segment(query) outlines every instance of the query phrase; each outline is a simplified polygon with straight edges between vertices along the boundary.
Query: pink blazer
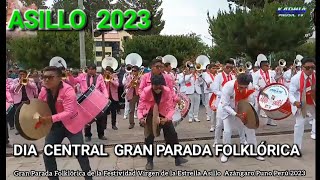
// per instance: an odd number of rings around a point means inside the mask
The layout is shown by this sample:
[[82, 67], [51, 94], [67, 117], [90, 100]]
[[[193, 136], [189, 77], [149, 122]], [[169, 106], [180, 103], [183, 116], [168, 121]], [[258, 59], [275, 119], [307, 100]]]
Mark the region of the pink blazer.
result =
[[[88, 88], [87, 83], [87, 74], [81, 74], [81, 75], [75, 78], [73, 76], [69, 76], [69, 79], [72, 84], [76, 84], [78, 83], [80, 84], [80, 88], [81, 92], [82, 93], [86, 92]], [[106, 86], [103, 78], [101, 74], [99, 74], [96, 81], [96, 88], [105, 95], [106, 98], [109, 98], [109, 92], [106, 88]]]
[[[14, 79], [12, 82], [12, 83], [9, 90], [13, 97], [14, 104], [17, 104], [21, 102], [22, 98], [22, 90], [18, 93], [13, 91], [19, 86], [19, 79]], [[26, 92], [29, 99], [30, 100], [35, 98], [36, 97], [37, 97], [38, 90], [36, 85], [32, 79], [29, 79], [29, 81], [27, 85], [26, 86]]]
[[6, 101], [10, 103], [13, 103], [14, 102], [11, 96], [11, 92], [10, 94], [9, 89], [7, 89], [6, 92]]
[[[129, 88], [127, 93], [126, 96], [127, 100], [131, 100], [132, 99], [134, 94], [133, 95], [134, 89], [135, 88], [130, 87], [132, 88]], [[129, 86], [131, 81], [132, 81], [133, 77], [130, 73], [126, 79], [124, 86], [126, 88]], [[139, 95], [139, 86], [137, 86], [135, 87], [136, 95]], [[138, 81], [139, 83], [139, 80]]]
[[[67, 130], [74, 134], [75, 134], [82, 130], [84, 126], [76, 121], [75, 122], [75, 118], [78, 113], [77, 99], [76, 96], [74, 89], [68, 84], [64, 82], [63, 81], [63, 86], [59, 91], [59, 93], [55, 106], [58, 114], [52, 115], [52, 121], [55, 122], [61, 121], [63, 123]], [[47, 92], [46, 90], [43, 86], [42, 88], [39, 95], [39, 99], [43, 101], [47, 102]]]
[[[142, 90], [139, 101], [137, 111], [138, 119], [141, 119], [147, 116], [147, 115], [153, 106], [154, 106], [155, 102], [152, 91], [152, 87], [150, 85]], [[168, 88], [170, 87], [163, 86], [163, 89], [161, 99], [159, 105], [159, 114], [166, 117], [168, 120], [172, 120], [172, 117], [175, 111], [173, 104], [171, 92], [172, 91]]]
[[106, 88], [108, 91], [111, 90], [111, 95], [113, 100], [115, 101], [119, 101], [118, 92], [119, 83], [118, 76], [114, 74], [113, 76], [113, 80], [109, 82], [105, 82], [106, 86]]
[[[140, 94], [144, 88], [150, 85], [151, 85], [151, 72], [147, 73], [142, 76], [140, 80], [139, 93]], [[166, 86], [169, 87], [170, 90], [173, 94], [173, 87], [174, 83], [170, 75], [168, 74], [163, 74], [164, 77], [166, 82]]]

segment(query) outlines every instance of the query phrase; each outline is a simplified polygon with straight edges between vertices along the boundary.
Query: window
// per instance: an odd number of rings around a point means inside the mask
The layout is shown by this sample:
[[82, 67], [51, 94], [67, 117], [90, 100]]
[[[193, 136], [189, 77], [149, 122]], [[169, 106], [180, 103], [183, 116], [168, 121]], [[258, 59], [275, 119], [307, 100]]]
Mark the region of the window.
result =
[[102, 56], [102, 51], [96, 51], [96, 56]]

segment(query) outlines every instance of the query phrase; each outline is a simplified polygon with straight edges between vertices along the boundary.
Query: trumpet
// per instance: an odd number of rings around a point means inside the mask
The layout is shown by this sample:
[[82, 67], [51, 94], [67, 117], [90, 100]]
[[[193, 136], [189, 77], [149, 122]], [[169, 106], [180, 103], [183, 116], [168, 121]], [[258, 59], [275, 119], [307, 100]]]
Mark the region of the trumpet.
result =
[[62, 80], [66, 80], [67, 78], [67, 74], [68, 73], [64, 72], [62, 74]]
[[246, 68], [242, 66], [238, 67], [236, 69], [236, 74], [241, 74], [246, 72]]
[[113, 79], [111, 75], [109, 74], [105, 75], [105, 79], [104, 77], [105, 82], [109, 82]]
[[126, 68], [126, 72], [129, 73], [132, 71], [132, 66], [131, 65], [127, 65]]
[[[28, 73], [26, 78], [21, 79], [20, 84], [20, 85], [15, 88], [14, 92], [17, 94], [19, 94], [22, 88], [22, 86], [26, 86], [27, 85], [29, 80], [30, 72]], [[19, 87], [21, 88], [19, 88], [17, 92], [17, 89]]]
[[279, 62], [278, 62], [280, 67], [285, 67], [286, 65], [286, 61], [284, 59], [280, 59]]
[[253, 69], [252, 68], [252, 63], [249, 61], [248, 60], [245, 64], [245, 68], [249, 70]]
[[140, 69], [140, 70], [137, 76], [133, 77], [133, 78], [130, 82], [128, 87], [126, 87], [126, 88], [122, 94], [121, 93], [121, 98], [125, 98], [127, 94], [127, 92], [128, 92], [130, 88], [135, 88], [137, 87], [139, 83], [138, 81], [144, 73], [144, 69], [146, 69], [142, 66]]
[[293, 63], [293, 64], [295, 67], [300, 65], [301, 64], [301, 60], [295, 59]]
[[189, 68], [194, 64], [190, 61], [187, 61], [185, 64], [186, 67]]

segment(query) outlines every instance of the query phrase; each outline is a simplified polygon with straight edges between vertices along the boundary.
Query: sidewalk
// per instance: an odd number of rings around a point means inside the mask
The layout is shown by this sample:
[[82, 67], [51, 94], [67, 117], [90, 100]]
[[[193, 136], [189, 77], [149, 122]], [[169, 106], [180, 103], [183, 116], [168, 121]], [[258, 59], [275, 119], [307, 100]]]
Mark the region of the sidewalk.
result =
[[[154, 157], [154, 171], [169, 170], [177, 171], [178, 170], [186, 170], [191, 171], [196, 169], [200, 171], [215, 169], [223, 174], [219, 177], [168, 177], [152, 177], [152, 179], [161, 180], [171, 179], [182, 180], [186, 179], [191, 180], [195, 179], [208, 180], [220, 180], [225, 179], [236, 180], [240, 179], [265, 180], [315, 180], [315, 141], [310, 138], [310, 132], [304, 134], [302, 157], [282, 157], [278, 158], [272, 157], [268, 158], [267, 156], [265, 161], [259, 161], [254, 158], [230, 158], [227, 163], [221, 163], [219, 157], [200, 157], [196, 158], [186, 157], [190, 161], [182, 166], [175, 167], [174, 162], [174, 158]], [[107, 151], [111, 155], [106, 158], [102, 158], [94, 157], [90, 158], [90, 162], [92, 170], [134, 170], [144, 170], [146, 159], [141, 157], [129, 158], [123, 157], [119, 158], [114, 155], [112, 148], [108, 148]], [[7, 163], [6, 173], [8, 180], [25, 180], [26, 177], [17, 177], [13, 176], [13, 170], [27, 171], [34, 170], [44, 171], [44, 166], [42, 156], [41, 154], [39, 158], [26, 158], [22, 157], [18, 158], [10, 157], [6, 157]], [[232, 170], [244, 171], [248, 170], [252, 171], [259, 170], [265, 171], [282, 170], [306, 170], [306, 176], [300, 177], [247, 177], [224, 177], [225, 170], [233, 171]], [[78, 161], [73, 157], [67, 158], [57, 158], [58, 170], [81, 170]], [[288, 135], [281, 135], [263, 136], [257, 137], [258, 142], [265, 140], [269, 143], [284, 143], [293, 144], [293, 134]], [[147, 177], [135, 176], [137, 177], [94, 177], [95, 180], [123, 180], [138, 180], [151, 179]], [[185, 143], [204, 144], [212, 144], [212, 140], [210, 141], [197, 141], [187, 142]], [[27, 180], [47, 180], [47, 177], [27, 177]], [[77, 180], [84, 179], [80, 177], [62, 178], [61, 176], [61, 180]], [[238, 143], [238, 137], [232, 140]]]

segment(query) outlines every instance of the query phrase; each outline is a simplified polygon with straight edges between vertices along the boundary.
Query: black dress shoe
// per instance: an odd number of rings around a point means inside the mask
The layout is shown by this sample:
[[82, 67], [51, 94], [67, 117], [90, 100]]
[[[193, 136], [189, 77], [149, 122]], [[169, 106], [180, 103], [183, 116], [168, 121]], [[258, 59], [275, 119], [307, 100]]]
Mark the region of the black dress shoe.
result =
[[118, 130], [119, 129], [115, 126], [112, 126], [113, 131], [114, 130]]
[[145, 167], [146, 170], [152, 170], [153, 168], [153, 162], [149, 161], [148, 161]]
[[129, 125], [129, 129], [135, 128], [134, 127], [134, 125], [136, 124], [131, 124]]
[[92, 141], [91, 140], [91, 137], [85, 137], [85, 141], [88, 142]]
[[106, 140], [108, 139], [104, 136], [98, 138], [101, 140]]
[[188, 160], [181, 157], [177, 157], [175, 160], [175, 164], [176, 166], [180, 166], [180, 165], [185, 163], [189, 161]]

